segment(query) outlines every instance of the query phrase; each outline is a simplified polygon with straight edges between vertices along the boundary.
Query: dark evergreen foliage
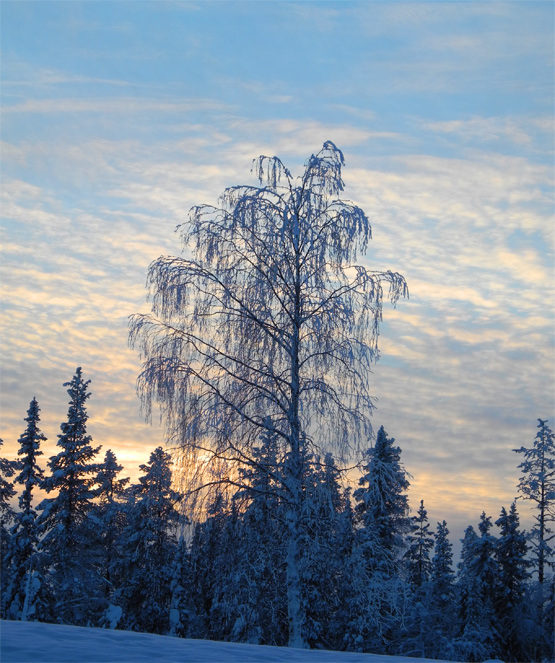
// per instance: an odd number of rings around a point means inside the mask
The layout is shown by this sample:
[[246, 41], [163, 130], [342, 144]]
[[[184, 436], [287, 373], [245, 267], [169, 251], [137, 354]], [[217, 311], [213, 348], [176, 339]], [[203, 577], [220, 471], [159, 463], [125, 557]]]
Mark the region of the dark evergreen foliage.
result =
[[421, 501], [417, 516], [413, 516], [410, 521], [410, 532], [408, 538], [409, 547], [405, 555], [405, 560], [409, 582], [416, 587], [419, 588], [429, 580], [431, 569], [430, 553], [434, 545], [434, 538], [430, 533], [427, 512], [424, 506], [424, 500]]
[[[41, 482], [58, 495], [42, 502], [42, 515], [36, 519], [31, 494], [43, 477], [37, 461], [44, 436], [39, 432], [39, 406], [33, 398], [20, 442], [19, 462], [3, 461], [2, 470], [23, 486], [12, 528], [6, 530], [8, 579], [1, 594], [7, 618], [65, 622], [191, 637], [286, 646], [289, 638], [288, 601], [286, 590], [289, 502], [285, 467], [289, 458], [268, 429], [262, 434], [250, 458], [235, 476], [224, 470], [205, 506], [204, 516], [183, 529], [177, 507], [181, 496], [173, 489], [172, 457], [160, 447], [153, 451], [136, 485], [118, 477], [123, 469], [110, 449], [101, 464], [92, 462], [96, 453], [86, 432], [86, 387], [79, 370], [70, 385], [70, 413], [59, 437], [63, 451], [50, 459], [51, 476]], [[477, 533], [471, 526], [466, 530], [456, 578], [452, 566], [452, 549], [446, 522], [438, 523], [435, 538], [430, 535], [424, 502], [409, 522], [407, 497], [408, 477], [400, 462], [400, 450], [381, 428], [352, 501], [333, 456], [303, 455], [301, 465], [302, 510], [298, 524], [300, 549], [298, 563], [305, 614], [303, 636], [310, 647], [476, 662], [497, 656], [507, 662], [550, 661], [553, 657], [553, 580], [545, 563], [543, 583], [529, 573], [527, 535], [520, 530], [516, 501], [497, 518], [498, 537], [493, 536], [491, 519], [482, 512]], [[13, 486], [3, 478], [4, 512], [10, 514]]]
[[170, 587], [171, 593], [169, 621], [170, 630], [168, 634], [177, 637], [187, 637], [189, 632], [194, 633], [193, 627], [192, 629], [194, 613], [192, 604], [193, 586], [190, 561], [190, 555], [185, 536], [180, 536], [173, 562]]
[[354, 493], [356, 504], [355, 511], [360, 530], [361, 546], [365, 548], [368, 562], [371, 566], [379, 570], [386, 576], [393, 574], [404, 545], [404, 538], [408, 525], [408, 499], [405, 493], [409, 486], [407, 473], [400, 462], [401, 448], [394, 445], [394, 439], [388, 437], [382, 425], [377, 434], [375, 446], [367, 451], [368, 463], [363, 466], [364, 475], [359, 480], [360, 487]]
[[515, 501], [511, 506], [509, 512], [503, 507], [499, 518], [496, 523], [500, 530], [500, 535], [497, 541], [495, 552], [497, 560], [496, 593], [494, 606], [498, 628], [501, 637], [502, 659], [508, 661], [522, 661], [524, 657], [519, 631], [519, 621], [518, 610], [522, 603], [526, 587], [526, 582], [530, 575], [527, 570], [530, 565], [526, 557], [528, 548], [525, 534], [519, 528], [519, 518]]
[[50, 592], [53, 618], [60, 623], [85, 625], [89, 623], [97, 607], [99, 587], [96, 565], [96, 547], [88, 544], [95, 539], [95, 528], [89, 516], [93, 506], [95, 477], [100, 467], [93, 462], [101, 447], [91, 447], [92, 438], [86, 431], [87, 419], [86, 402], [91, 395], [87, 390], [91, 380], [84, 382], [80, 366], [71, 381], [64, 384], [70, 397], [67, 421], [62, 423], [57, 445], [62, 449], [57, 455], [51, 457], [48, 463], [51, 474], [44, 479], [42, 486], [48, 493], [55, 492], [55, 497], [44, 499], [38, 507], [41, 512], [37, 521], [38, 532], [41, 536], [39, 547], [47, 587], [42, 590]]
[[536, 523], [530, 534], [530, 538], [536, 562], [534, 571], [537, 572], [540, 584], [544, 583], [545, 571], [547, 567], [554, 568], [552, 559], [554, 552], [552, 542], [555, 538], [555, 534], [549, 525], [555, 521], [555, 436], [547, 424], [547, 420], [538, 419], [538, 431], [534, 440], [533, 447], [529, 448], [522, 447], [513, 451], [524, 454], [524, 461], [518, 466], [523, 474], [517, 487], [524, 498], [535, 503], [537, 511], [535, 517]]
[[171, 607], [173, 566], [177, 545], [177, 528], [179, 517], [176, 505], [179, 496], [172, 488], [171, 455], [158, 446], [150, 455], [149, 464], [139, 466], [143, 474], [139, 479], [139, 484], [132, 486], [128, 508], [128, 523], [123, 534], [124, 540], [121, 560], [121, 586], [116, 595], [116, 603], [123, 608], [122, 623], [130, 630], [166, 633], [170, 630], [170, 611]]
[[434, 555], [432, 559], [429, 588], [430, 594], [428, 624], [427, 630], [433, 637], [432, 647], [426, 651], [426, 655], [435, 658], [450, 658], [452, 641], [454, 632], [455, 596], [455, 575], [453, 569], [453, 560], [452, 545], [449, 539], [449, 531], [445, 520], [441, 523], [438, 522], [435, 536]]
[[[5, 602], [6, 602], [5, 595], [9, 577], [8, 568], [9, 561], [6, 557], [5, 552], [8, 548], [10, 540], [10, 536], [9, 529], [12, 524], [14, 515], [14, 511], [9, 501], [16, 495], [14, 485], [9, 479], [14, 475], [17, 465], [15, 462], [4, 458], [0, 458], [0, 588], [2, 597], [0, 611], [0, 615], [4, 618], [6, 609]], [[0, 439], [0, 447], [4, 441]]]
[[[7, 525], [13, 517], [13, 509], [10, 504], [10, 499], [15, 496], [15, 489], [12, 482], [8, 481], [14, 474], [17, 468], [17, 463], [4, 458], [0, 458], [0, 524], [7, 532]], [[4, 441], [0, 439], [0, 447]]]
[[479, 537], [472, 527], [468, 527], [465, 533], [459, 566], [458, 596], [459, 606], [459, 634], [454, 643], [455, 655], [466, 661], [480, 661], [498, 656], [499, 636], [495, 621], [494, 606], [497, 583], [497, 570], [495, 556], [496, 540], [489, 532], [492, 526], [491, 519], [482, 512], [479, 525]]
[[10, 581], [5, 596], [6, 616], [11, 619], [27, 620], [32, 619], [37, 609], [35, 603], [41, 581], [39, 561], [37, 557], [38, 535], [36, 525], [37, 514], [33, 506], [33, 488], [40, 486], [44, 478], [43, 470], [39, 467], [37, 458], [42, 454], [39, 444], [47, 439], [41, 432], [38, 425], [40, 421], [38, 402], [33, 397], [25, 419], [27, 426], [25, 431], [19, 438], [20, 448], [18, 452], [20, 459], [18, 463], [19, 473], [15, 479], [16, 483], [23, 485], [23, 491], [19, 498], [19, 510], [15, 516], [15, 522], [10, 533], [10, 541], [7, 550], [7, 573]]
[[307, 610], [306, 637], [311, 647], [329, 648], [336, 649], [342, 647], [343, 633], [338, 625], [339, 615], [342, 609], [343, 587], [347, 575], [349, 571], [345, 565], [345, 556], [352, 544], [353, 535], [349, 530], [351, 524], [345, 511], [346, 497], [340, 483], [340, 474], [331, 454], [327, 454], [323, 460], [316, 458], [306, 464], [304, 475], [304, 492], [301, 542], [304, 553], [301, 562], [302, 583]]
[[389, 439], [382, 425], [378, 432], [375, 446], [367, 451], [368, 462], [363, 467], [364, 474], [359, 481], [360, 487], [354, 493], [356, 526], [352, 562], [357, 574], [348, 590], [349, 611], [350, 615], [345, 637], [348, 648], [357, 651], [370, 651], [380, 649], [390, 652], [389, 646], [395, 639], [394, 634], [401, 616], [399, 599], [402, 595], [401, 579], [399, 575], [400, 562], [404, 548], [404, 539], [408, 526], [408, 498], [404, 493], [409, 487], [408, 476], [400, 461], [401, 448], [394, 445], [394, 438]]
[[285, 582], [285, 534], [284, 530], [285, 510], [283, 479], [283, 459], [279, 455], [279, 448], [274, 435], [266, 431], [260, 436], [260, 446], [254, 450], [254, 463], [240, 470], [241, 483], [246, 487], [235, 494], [235, 513], [241, 513], [241, 518], [234, 517], [234, 527], [240, 542], [238, 546], [239, 558], [232, 578], [239, 609], [237, 619], [233, 625], [232, 636], [251, 643], [282, 645], [287, 642], [286, 597], [284, 592]]
[[[121, 547], [123, 530], [127, 522], [124, 508], [126, 488], [130, 478], [117, 478], [124, 467], [118, 464], [115, 454], [109, 448], [105, 455], [104, 462], [100, 465], [95, 481], [96, 485], [95, 494], [96, 501], [92, 516], [97, 528], [95, 529], [96, 539], [92, 544], [96, 545], [99, 551], [96, 562], [101, 580], [101, 592], [106, 610], [110, 611], [111, 601], [119, 585], [118, 572], [118, 563], [122, 553]], [[102, 625], [106, 625], [110, 620], [104, 617], [100, 620]]]

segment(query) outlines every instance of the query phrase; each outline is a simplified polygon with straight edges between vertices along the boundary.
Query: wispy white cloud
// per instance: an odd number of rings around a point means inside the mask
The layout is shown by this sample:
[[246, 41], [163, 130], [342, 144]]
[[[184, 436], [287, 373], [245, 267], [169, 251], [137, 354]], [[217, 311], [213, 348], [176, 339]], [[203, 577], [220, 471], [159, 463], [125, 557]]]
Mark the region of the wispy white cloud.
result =
[[9, 91], [10, 87], [31, 87], [35, 89], [42, 87], [47, 87], [61, 85], [86, 84], [94, 85], [99, 84], [126, 87], [132, 86], [132, 83], [122, 80], [91, 77], [66, 73], [54, 70], [39, 70], [33, 69], [29, 71], [29, 77], [12, 80], [5, 78], [2, 83], [4, 89]]
[[93, 113], [122, 113], [129, 114], [145, 112], [165, 112], [176, 113], [207, 110], [225, 110], [230, 107], [219, 101], [206, 99], [174, 100], [160, 101], [142, 97], [135, 97], [111, 99], [97, 99], [63, 98], [56, 97], [49, 99], [31, 99], [24, 102], [3, 106], [2, 112], [6, 114], [17, 113], [80, 113], [84, 112]]
[[[340, 9], [319, 3], [276, 4], [269, 8], [279, 35], [256, 60], [225, 68], [213, 52], [197, 62], [194, 57], [214, 36], [210, 22], [180, 50], [168, 51], [162, 42], [149, 42], [141, 55], [136, 48], [115, 52], [112, 70], [101, 58], [110, 52], [93, 40], [79, 46], [64, 72], [51, 62], [8, 69], [11, 95], [5, 102], [2, 271], [3, 435], [6, 453], [14, 452], [29, 401], [35, 394], [41, 403], [48, 454], [53, 452], [58, 428], [67, 410], [64, 387], [78, 364], [93, 381], [89, 425], [96, 442], [114, 447], [121, 459], [136, 467], [162, 439], [160, 428], [142, 423], [134, 387], [140, 359], [126, 347], [128, 314], [147, 309], [143, 287], [149, 262], [161, 254], [177, 254], [181, 250], [173, 231], [194, 204], [215, 202], [225, 186], [255, 181], [249, 165], [258, 154], [279, 155], [293, 172], [300, 172], [305, 159], [330, 138], [346, 153], [346, 195], [364, 208], [375, 230], [364, 264], [373, 269], [392, 269], [406, 275], [412, 299], [384, 309], [381, 343], [382, 358], [374, 370], [374, 394], [379, 400], [374, 422], [396, 437], [413, 478], [412, 503], [424, 497], [432, 518], [453, 517], [458, 525], [483, 508], [494, 511], [515, 497], [515, 463], [511, 449], [533, 440], [536, 416], [552, 416], [553, 319], [545, 304], [553, 298], [553, 180], [549, 154], [554, 128], [542, 90], [550, 69], [546, 29], [536, 40], [537, 8], [528, 10], [511, 54], [511, 38], [525, 9], [506, 3], [359, 3]], [[533, 103], [528, 111], [502, 96], [530, 79]], [[178, 54], [172, 76], [155, 76], [159, 49], [165, 66]], [[307, 72], [278, 66], [292, 49]], [[137, 75], [135, 55], [150, 64], [150, 77]], [[181, 10], [171, 2], [163, 8], [173, 21]], [[195, 17], [206, 18], [206, 2], [194, 7]], [[538, 75], [524, 67], [534, 56]], [[245, 4], [240, 19], [251, 16]], [[291, 27], [291, 11], [299, 20]]]
[[[420, 155], [382, 159], [383, 169], [363, 167], [364, 159], [357, 157], [357, 168], [345, 170], [348, 196], [358, 201], [374, 219], [375, 236], [368, 265], [390, 267], [407, 274], [413, 300], [385, 313], [382, 364], [376, 367], [376, 393], [379, 397], [378, 417], [384, 418], [403, 444], [417, 444], [423, 454], [435, 455], [435, 441], [426, 442], [425, 431], [430, 426], [444, 436], [452, 416], [463, 422], [473, 387], [469, 376], [474, 369], [493, 409], [500, 408], [494, 392], [505, 371], [514, 371], [506, 354], [516, 350], [537, 355], [542, 345], [530, 336], [531, 329], [545, 328], [547, 320], [536, 307], [511, 314], [506, 311], [512, 296], [506, 276], [511, 275], [529, 302], [528, 287], [543, 289], [549, 270], [544, 258], [531, 248], [518, 254], [502, 243], [507, 231], [503, 210], [517, 190], [521, 199], [534, 202], [541, 184], [550, 180], [549, 168], [492, 154], [475, 159], [449, 159]], [[148, 147], [133, 141], [108, 141], [38, 150], [46, 169], [49, 158], [58, 160], [57, 173], [81, 172], [105, 199], [113, 199], [115, 207], [93, 213], [69, 208], [40, 187], [16, 180], [6, 182], [7, 217], [30, 226], [35, 233], [54, 235], [57, 251], [47, 258], [48, 245], [39, 243], [38, 253], [44, 266], [30, 263], [37, 247], [22, 251], [14, 241], [5, 248], [7, 260], [16, 262], [8, 279], [4, 305], [16, 310], [23, 301], [29, 317], [19, 315], [5, 335], [13, 359], [31, 365], [38, 335], [52, 356], [42, 366], [50, 374], [57, 356], [67, 369], [84, 355], [97, 374], [115, 372], [127, 395], [109, 417], [106, 396], [100, 396], [96, 414], [101, 435], [110, 437], [114, 422], [125, 408], [137, 408], [132, 387], [139, 361], [131, 355], [119, 355], [126, 339], [125, 318], [130, 313], [145, 308], [143, 285], [147, 263], [160, 254], [180, 251], [170, 230], [182, 220], [190, 204], [213, 201], [226, 185], [249, 180], [248, 165], [257, 152], [288, 154], [297, 164], [326, 137], [333, 137], [347, 152], [372, 138], [372, 131], [294, 120], [251, 123], [237, 118], [218, 130], [217, 149], [205, 153], [211, 143], [209, 126], [196, 125], [181, 128], [197, 132], [196, 140], [160, 141]], [[250, 132], [252, 136], [272, 137], [266, 146], [228, 138]], [[484, 380], [484, 359], [490, 351], [498, 363], [489, 380]], [[550, 234], [546, 217], [539, 213], [536, 218], [535, 231]], [[460, 234], [462, 220], [481, 231], [482, 235]], [[480, 445], [468, 457], [469, 472], [481, 454]], [[455, 427], [467, 451], [472, 448], [460, 424]], [[438, 379], [440, 383], [444, 404], [437, 409]], [[412, 471], [418, 473], [418, 460], [409, 452]], [[475, 270], [487, 270], [489, 280], [485, 283]], [[401, 371], [387, 363], [398, 359], [404, 367]], [[138, 419], [131, 427], [134, 437], [141, 425]], [[461, 380], [462, 366], [467, 366], [468, 379]], [[518, 388], [508, 401], [514, 407]], [[524, 225], [516, 219], [512, 222], [517, 230]], [[506, 284], [497, 291], [491, 283]], [[496, 212], [484, 215], [485, 207]]]
[[476, 117], [464, 120], [453, 120], [437, 122], [426, 122], [422, 125], [423, 129], [442, 134], [454, 134], [466, 141], [475, 140], [486, 142], [493, 142], [509, 141], [521, 146], [531, 146], [536, 140], [535, 133], [540, 132], [542, 142], [541, 149], [545, 150], [545, 139], [552, 139], [554, 127], [553, 119], [548, 117], [516, 118], [509, 118], [497, 117], [489, 118]]

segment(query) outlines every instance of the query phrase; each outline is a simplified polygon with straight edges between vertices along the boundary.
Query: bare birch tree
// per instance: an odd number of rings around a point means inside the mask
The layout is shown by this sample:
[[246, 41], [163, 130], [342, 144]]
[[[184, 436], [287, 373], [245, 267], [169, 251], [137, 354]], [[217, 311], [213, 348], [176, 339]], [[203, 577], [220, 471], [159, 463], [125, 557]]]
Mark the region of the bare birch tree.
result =
[[147, 281], [153, 313], [130, 318], [130, 344], [138, 349], [144, 362], [137, 384], [147, 418], [151, 416], [153, 403], [159, 403], [170, 441], [179, 443], [192, 454], [212, 454], [219, 459], [254, 465], [252, 450], [262, 431], [274, 436], [286, 459], [281, 479], [288, 507], [287, 593], [290, 647], [306, 647], [303, 626], [305, 613], [299, 575], [299, 533], [302, 497], [301, 474], [308, 451], [334, 449], [343, 458], [371, 435], [370, 417], [373, 407], [370, 386], [371, 364], [378, 359], [378, 339], [385, 285], [392, 304], [409, 294], [405, 280], [398, 272], [374, 272], [354, 263], [359, 253], [364, 253], [371, 235], [370, 221], [359, 207], [338, 197], [344, 187], [341, 175], [344, 154], [329, 140], [318, 154], [307, 159], [303, 175], [295, 179], [278, 157], [258, 157], [253, 166], [261, 186], [236, 186], [226, 189], [217, 206], [203, 205], [191, 209], [188, 222], [178, 227], [187, 257], [161, 257], [150, 265]]

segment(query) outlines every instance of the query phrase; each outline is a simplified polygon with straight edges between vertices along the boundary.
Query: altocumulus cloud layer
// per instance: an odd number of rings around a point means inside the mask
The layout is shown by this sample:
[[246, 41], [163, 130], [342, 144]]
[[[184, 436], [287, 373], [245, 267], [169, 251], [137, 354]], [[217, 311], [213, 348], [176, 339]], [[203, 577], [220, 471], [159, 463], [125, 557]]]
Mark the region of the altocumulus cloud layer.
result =
[[144, 283], [148, 264], [159, 255], [180, 252], [174, 230], [194, 203], [213, 202], [226, 186], [254, 182], [249, 165], [258, 154], [279, 155], [293, 172], [329, 138], [346, 153], [345, 195], [363, 207], [372, 222], [374, 234], [364, 265], [402, 272], [409, 282], [411, 299], [384, 309], [380, 360], [374, 371], [377, 428], [381, 423], [402, 447], [405, 464], [412, 474], [412, 506], [424, 497], [432, 519], [447, 518], [457, 536], [464, 524], [477, 521], [481, 509], [494, 516], [515, 497], [517, 456], [510, 450], [533, 441], [537, 417], [553, 418], [553, 249], [552, 6], [548, 3], [159, 3], [18, 3], [3, 7], [3, 67], [2, 432], [6, 455], [15, 455], [29, 401], [35, 395], [41, 405], [46, 457], [53, 453], [59, 426], [68, 409], [64, 387], [79, 364], [91, 380], [90, 429], [96, 443], [112, 448], [132, 473], [161, 440], [161, 428], [143, 423], [134, 389], [140, 361], [127, 347], [127, 316], [146, 309]]

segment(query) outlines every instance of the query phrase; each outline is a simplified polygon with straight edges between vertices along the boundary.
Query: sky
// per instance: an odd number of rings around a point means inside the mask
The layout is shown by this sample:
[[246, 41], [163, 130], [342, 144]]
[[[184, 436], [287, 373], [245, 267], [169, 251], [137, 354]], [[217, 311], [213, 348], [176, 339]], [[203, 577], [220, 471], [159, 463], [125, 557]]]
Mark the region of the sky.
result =
[[[193, 204], [214, 203], [227, 186], [256, 183], [250, 164], [258, 155], [279, 156], [294, 174], [301, 174], [305, 160], [330, 139], [345, 153], [345, 196], [363, 208], [372, 223], [373, 239], [361, 263], [370, 269], [400, 271], [409, 283], [410, 299], [385, 307], [380, 339], [381, 358], [373, 370], [374, 429], [382, 425], [402, 449], [402, 460], [412, 476], [409, 497], [414, 512], [423, 498], [432, 524], [446, 518], [454, 540], [485, 511], [494, 518], [516, 498], [520, 458], [512, 449], [533, 445], [538, 417], [555, 423], [553, 154], [554, 6], [552, 2], [280, 2], [276, 1], [126, 2], [35, 2], [3, 0], [1, 10], [2, 174], [1, 325], [1, 435], [4, 457], [15, 457], [30, 400], [36, 396], [41, 409], [44, 461], [53, 453], [69, 401], [65, 387], [79, 365], [90, 385], [88, 430], [103, 454], [110, 447], [134, 478], [164, 435], [157, 420], [145, 424], [134, 388], [141, 360], [127, 345], [128, 315], [149, 311], [145, 287], [148, 264], [159, 256], [181, 254], [175, 230]], [[520, 504], [522, 520], [530, 525], [529, 505]]]

